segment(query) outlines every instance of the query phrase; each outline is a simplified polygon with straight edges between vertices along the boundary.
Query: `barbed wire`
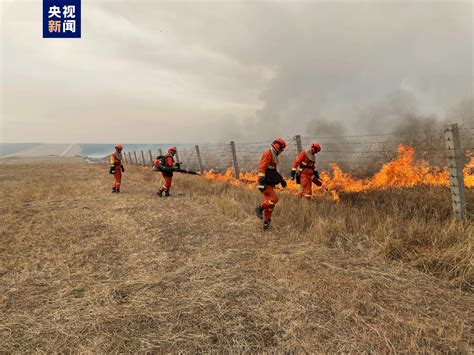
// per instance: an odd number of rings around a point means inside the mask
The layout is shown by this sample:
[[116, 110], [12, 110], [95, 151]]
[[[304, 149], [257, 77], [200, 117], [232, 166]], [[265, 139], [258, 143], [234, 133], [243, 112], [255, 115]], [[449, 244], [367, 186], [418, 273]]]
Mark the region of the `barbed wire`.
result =
[[404, 136], [411, 135], [413, 136], [419, 134], [434, 133], [438, 133], [442, 134], [444, 132], [441, 130], [430, 130], [426, 131], [413, 132], [393, 133], [378, 133], [370, 134], [352, 135], [330, 136], [310, 136], [312, 137], [304, 136], [300, 137], [306, 139], [308, 138], [325, 139], [349, 138], [355, 138], [372, 137], [393, 136]]
[[[446, 147], [444, 130], [439, 129], [416, 132], [382, 133], [335, 136], [302, 136], [299, 142], [296, 137], [284, 137], [287, 143], [286, 151], [280, 156], [280, 164], [282, 170], [289, 169], [300, 149], [300, 142], [304, 151], [310, 143], [316, 142], [320, 143], [323, 149], [316, 159], [317, 166], [327, 167], [333, 163], [358, 169], [365, 166], [369, 167], [390, 162], [400, 156], [395, 146], [401, 144], [414, 147], [414, 159], [420, 159], [444, 166], [449, 158], [447, 153], [452, 151]], [[196, 145], [185, 145], [177, 147], [179, 158], [186, 166], [198, 169], [224, 171], [233, 167], [233, 153], [235, 153], [241, 171], [253, 171], [257, 169], [262, 155], [271, 145], [271, 140], [254, 142], [235, 142], [233, 152], [230, 143], [201, 144], [199, 148], [202, 165], [199, 165], [199, 158], [196, 151]], [[459, 125], [459, 133], [463, 155], [468, 157], [470, 152], [474, 152], [474, 121]], [[141, 150], [136, 152], [138, 164], [142, 163]], [[143, 151], [147, 158], [150, 151], [159, 156], [159, 150]], [[134, 154], [126, 157], [134, 162]]]

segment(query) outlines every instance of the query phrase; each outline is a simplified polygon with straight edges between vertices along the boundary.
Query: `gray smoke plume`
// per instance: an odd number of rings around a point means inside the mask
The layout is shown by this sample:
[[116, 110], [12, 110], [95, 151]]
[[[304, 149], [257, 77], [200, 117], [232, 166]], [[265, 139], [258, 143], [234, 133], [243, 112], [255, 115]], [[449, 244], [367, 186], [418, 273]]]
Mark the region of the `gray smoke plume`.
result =
[[2, 0], [1, 66], [2, 80], [1, 139], [10, 142], [134, 142], [139, 143], [245, 141], [271, 140], [276, 136], [346, 135], [417, 128], [427, 129], [434, 119], [442, 121], [447, 110], [464, 98], [473, 97], [472, 2], [450, 1], [294, 1], [290, 2], [224, 1], [118, 1], [98, 0], [84, 4], [83, 37], [79, 40], [45, 40], [41, 38], [41, 5], [31, 2]]
[[420, 112], [416, 98], [411, 92], [399, 91], [388, 96], [379, 102], [371, 105], [359, 111], [357, 121], [360, 129], [366, 132], [374, 134], [379, 133], [408, 134], [421, 131], [429, 131], [438, 128], [440, 124], [440, 118], [434, 113], [428, 114], [424, 114]]
[[[265, 46], [275, 70], [273, 78], [262, 93], [263, 108], [257, 111], [258, 124], [277, 134], [281, 131], [319, 136], [372, 133], [395, 133], [418, 130], [431, 130], [443, 123], [446, 111], [464, 97], [473, 97], [473, 73], [471, 3], [461, 2], [413, 3], [390, 2], [344, 3], [309, 3], [294, 11], [277, 12], [278, 28], [263, 20], [266, 31], [255, 35], [270, 43]], [[307, 13], [313, 16], [312, 21], [305, 21]], [[439, 25], [439, 18], [443, 19], [444, 27]], [[445, 25], [453, 31], [445, 31]], [[453, 117], [453, 121], [459, 121], [459, 117]]]

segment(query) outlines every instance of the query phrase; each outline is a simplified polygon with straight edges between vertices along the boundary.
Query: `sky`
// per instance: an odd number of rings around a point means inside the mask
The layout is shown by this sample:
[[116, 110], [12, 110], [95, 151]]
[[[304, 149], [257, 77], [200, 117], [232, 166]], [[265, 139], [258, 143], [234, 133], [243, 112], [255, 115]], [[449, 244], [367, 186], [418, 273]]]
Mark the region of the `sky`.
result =
[[473, 1], [240, 1], [82, 0], [82, 39], [42, 39], [42, 1], [0, 0], [1, 30], [0, 142], [89, 143], [129, 143], [259, 141], [279, 136], [385, 132], [411, 126], [411, 122], [460, 122], [474, 119], [473, 68]]

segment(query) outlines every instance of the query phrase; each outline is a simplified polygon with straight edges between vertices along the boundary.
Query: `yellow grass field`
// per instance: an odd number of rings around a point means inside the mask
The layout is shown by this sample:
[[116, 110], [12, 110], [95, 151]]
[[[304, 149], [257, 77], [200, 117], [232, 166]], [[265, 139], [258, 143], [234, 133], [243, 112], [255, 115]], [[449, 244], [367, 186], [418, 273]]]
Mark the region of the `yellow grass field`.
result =
[[[323, 199], [307, 202], [283, 193], [275, 212], [271, 229], [263, 232], [253, 210], [260, 197], [259, 192], [187, 175], [176, 175], [171, 197], [159, 199], [155, 194], [161, 180], [159, 174], [126, 165], [121, 194], [111, 194], [112, 178], [106, 165], [84, 163], [80, 159], [63, 157], [46, 159], [0, 159], [0, 352], [53, 352], [76, 351], [105, 352], [186, 351], [295, 351], [318, 352], [355, 351], [394, 352], [442, 352], [473, 353], [474, 289], [472, 218], [460, 224], [452, 220], [448, 189], [421, 187], [342, 195], [339, 204]], [[468, 191], [468, 202], [474, 204], [473, 191]]]

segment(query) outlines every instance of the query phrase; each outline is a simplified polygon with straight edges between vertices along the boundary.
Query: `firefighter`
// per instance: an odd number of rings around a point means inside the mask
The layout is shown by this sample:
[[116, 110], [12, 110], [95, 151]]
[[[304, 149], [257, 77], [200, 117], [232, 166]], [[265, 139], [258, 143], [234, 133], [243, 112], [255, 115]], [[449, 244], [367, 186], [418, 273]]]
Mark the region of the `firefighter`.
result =
[[172, 184], [173, 170], [174, 167], [180, 168], [180, 163], [175, 162], [174, 157], [177, 151], [176, 147], [170, 147], [167, 154], [164, 156], [158, 157], [159, 170], [161, 171], [164, 179], [164, 184], [157, 193], [158, 197], [163, 197], [163, 193], [165, 193], [165, 196], [170, 196], [170, 189]]
[[122, 153], [121, 153], [123, 148], [122, 145], [116, 145], [115, 148], [115, 152], [111, 154], [110, 161], [110, 166], [109, 173], [114, 175], [115, 180], [112, 189], [112, 193], [119, 193], [120, 191], [122, 173], [125, 171], [124, 167], [122, 163]]
[[263, 193], [264, 199], [262, 203], [256, 207], [256, 213], [258, 218], [263, 219], [263, 229], [266, 230], [270, 226], [272, 213], [278, 201], [278, 197], [274, 189], [275, 186], [279, 184], [284, 188], [286, 187], [287, 183], [279, 173], [277, 170], [278, 156], [283, 152], [286, 147], [286, 142], [281, 138], [275, 138], [269, 150], [266, 151], [263, 155], [260, 162], [258, 172], [259, 191]]
[[296, 182], [300, 185], [301, 190], [299, 196], [307, 200], [311, 200], [312, 194], [312, 183], [314, 182], [317, 186], [321, 186], [322, 182], [319, 176], [318, 172], [315, 168], [315, 155], [321, 151], [320, 145], [316, 143], [313, 143], [308, 150], [302, 151], [296, 158], [292, 165], [291, 176], [292, 181], [296, 178]]

